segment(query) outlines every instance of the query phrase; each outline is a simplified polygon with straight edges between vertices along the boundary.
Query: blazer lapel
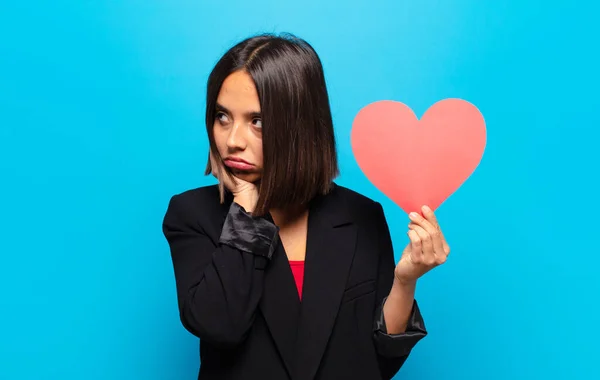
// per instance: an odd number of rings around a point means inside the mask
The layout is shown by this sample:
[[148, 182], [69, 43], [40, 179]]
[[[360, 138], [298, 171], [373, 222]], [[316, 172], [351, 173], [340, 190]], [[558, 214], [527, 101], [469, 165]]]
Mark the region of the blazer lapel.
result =
[[309, 223], [302, 304], [300, 314], [294, 373], [293, 379], [304, 380], [313, 379], [323, 355], [336, 318], [353, 258], [356, 240], [356, 227], [353, 223], [345, 205], [334, 190], [331, 194], [317, 199], [311, 207], [309, 215]]
[[294, 351], [296, 343], [298, 322], [300, 309], [300, 301], [296, 286], [286, 253], [280, 239], [277, 248], [266, 269], [263, 292], [262, 298], [259, 307], [267, 323], [269, 329], [282, 358], [289, 375], [291, 378], [294, 359]]

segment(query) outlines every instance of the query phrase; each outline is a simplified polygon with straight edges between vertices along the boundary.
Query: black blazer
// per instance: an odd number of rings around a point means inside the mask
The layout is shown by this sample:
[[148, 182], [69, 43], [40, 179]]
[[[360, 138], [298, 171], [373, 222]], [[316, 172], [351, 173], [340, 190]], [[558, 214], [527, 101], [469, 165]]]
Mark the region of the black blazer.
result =
[[224, 204], [220, 204], [217, 185], [190, 190], [172, 197], [163, 222], [163, 230], [171, 250], [181, 322], [188, 331], [200, 338], [200, 369], [198, 379], [226, 379], [362, 380], [391, 379], [407, 358], [414, 345], [426, 335], [424, 323], [415, 300], [407, 331], [397, 335], [386, 334], [381, 307], [392, 286], [395, 263], [389, 231], [381, 204], [336, 184], [328, 195], [317, 197], [310, 205], [303, 291], [303, 297], [300, 301], [288, 260], [278, 236], [278, 230], [269, 215], [263, 218], [252, 217], [228, 197]]

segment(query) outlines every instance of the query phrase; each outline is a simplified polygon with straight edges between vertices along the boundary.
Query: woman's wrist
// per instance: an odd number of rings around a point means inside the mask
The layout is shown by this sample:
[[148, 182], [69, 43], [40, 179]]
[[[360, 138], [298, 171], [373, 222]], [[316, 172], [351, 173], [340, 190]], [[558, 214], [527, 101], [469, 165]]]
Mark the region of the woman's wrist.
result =
[[254, 211], [258, 198], [258, 196], [252, 192], [241, 192], [235, 194], [233, 201], [243, 207], [246, 212], [251, 213]]
[[404, 278], [400, 276], [399, 276], [395, 273], [393, 284], [394, 286], [398, 286], [407, 289], [413, 288], [413, 290], [416, 286], [417, 279], [409, 278], [411, 279]]
[[410, 299], [414, 299], [414, 296], [416, 288], [416, 283], [418, 282], [412, 280], [408, 281], [402, 280], [395, 277], [393, 283], [389, 296], [393, 298]]

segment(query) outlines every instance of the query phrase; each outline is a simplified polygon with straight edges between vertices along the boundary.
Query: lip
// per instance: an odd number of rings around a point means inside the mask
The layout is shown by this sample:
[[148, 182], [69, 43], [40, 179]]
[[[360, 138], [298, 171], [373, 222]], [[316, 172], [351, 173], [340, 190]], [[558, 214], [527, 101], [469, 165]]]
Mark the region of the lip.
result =
[[236, 157], [228, 157], [223, 160], [225, 165], [233, 169], [248, 171], [246, 170], [252, 170], [254, 167], [254, 165], [240, 158]]
[[233, 156], [229, 156], [224, 159], [226, 161], [240, 162], [243, 163], [250, 165], [252, 164], [246, 161], [241, 158]]

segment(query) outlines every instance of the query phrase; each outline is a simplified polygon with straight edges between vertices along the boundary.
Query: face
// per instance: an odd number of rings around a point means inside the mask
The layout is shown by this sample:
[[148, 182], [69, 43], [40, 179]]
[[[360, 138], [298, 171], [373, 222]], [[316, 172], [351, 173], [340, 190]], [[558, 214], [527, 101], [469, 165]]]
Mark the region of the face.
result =
[[257, 91], [251, 76], [244, 71], [237, 71], [228, 76], [223, 83], [217, 98], [216, 114], [213, 126], [214, 139], [219, 153], [228, 169], [237, 177], [242, 180], [255, 183], [260, 180], [263, 167], [262, 131], [261, 110]]

